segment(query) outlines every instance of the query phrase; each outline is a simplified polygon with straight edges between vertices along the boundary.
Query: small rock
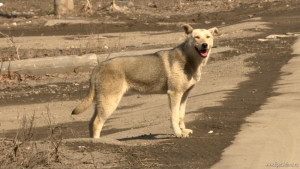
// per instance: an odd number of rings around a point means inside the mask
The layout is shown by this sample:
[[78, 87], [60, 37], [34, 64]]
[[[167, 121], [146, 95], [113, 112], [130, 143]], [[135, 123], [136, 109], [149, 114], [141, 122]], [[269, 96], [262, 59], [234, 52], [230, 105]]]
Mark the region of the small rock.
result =
[[272, 39], [271, 38], [269, 39], [259, 39], [257, 40], [261, 42], [272, 41], [277, 41], [281, 40], [276, 38]]
[[254, 89], [250, 92], [253, 94], [257, 92], [257, 89]]
[[103, 7], [101, 3], [98, 3], [97, 6], [98, 9], [101, 9]]
[[265, 42], [269, 40], [267, 39], [258, 39], [258, 41], [263, 42]]
[[205, 24], [210, 24], [212, 22], [210, 21], [205, 21]]
[[0, 7], [4, 6], [4, 5], [1, 1], [0, 3]]
[[15, 22], [12, 23], [13, 26], [17, 26], [17, 23]]
[[207, 133], [210, 134], [215, 133], [213, 132], [215, 131], [211, 130]]
[[48, 85], [48, 87], [50, 87], [55, 88], [59, 86], [55, 85]]
[[263, 8], [263, 5], [259, 3], [257, 6], [259, 8]]
[[131, 8], [132, 7], [134, 7], [134, 3], [131, 1], [129, 2], [128, 2], [127, 6]]
[[15, 16], [20, 15], [20, 12], [14, 11], [12, 11], [11, 15]]
[[32, 16], [36, 14], [32, 11], [27, 12], [28, 15], [32, 15]]
[[125, 6], [121, 7], [113, 3], [108, 9], [108, 10], [112, 12], [116, 12], [127, 13], [129, 9], [127, 9], [129, 8]]
[[102, 48], [106, 49], [110, 48], [106, 45]]
[[24, 81], [26, 79], [24, 75], [20, 75], [20, 81]]
[[281, 38], [292, 37], [295, 35], [293, 34], [287, 34], [285, 35], [281, 34], [277, 34], [279, 35], [273, 34], [275, 35], [270, 35], [265, 38], [268, 39], [272, 39]]
[[83, 146], [78, 146], [79, 149], [85, 149], [87, 147]]
[[137, 20], [137, 18], [133, 17], [128, 19], [132, 20]]
[[247, 16], [249, 17], [250, 18], [251, 18], [255, 15], [251, 14]]
[[155, 8], [157, 8], [157, 5], [153, 3], [149, 2], [148, 5], [148, 7]]

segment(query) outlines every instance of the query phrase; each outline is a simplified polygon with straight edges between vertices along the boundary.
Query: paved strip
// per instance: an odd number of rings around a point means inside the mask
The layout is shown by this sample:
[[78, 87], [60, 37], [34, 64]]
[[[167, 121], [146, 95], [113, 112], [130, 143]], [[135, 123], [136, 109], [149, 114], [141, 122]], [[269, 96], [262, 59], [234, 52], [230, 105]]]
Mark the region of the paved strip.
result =
[[246, 119], [247, 123], [242, 126], [241, 130], [234, 141], [232, 145], [225, 149], [222, 156], [221, 161], [215, 164], [211, 169], [233, 169], [237, 168], [242, 169], [253, 169], [276, 168], [300, 168], [300, 145], [299, 147], [300, 137], [299, 133], [300, 129], [300, 111], [299, 107], [300, 95], [300, 67], [300, 37], [293, 46], [295, 56], [281, 69], [282, 76], [274, 86], [275, 93], [280, 94], [269, 98], [266, 104], [261, 107], [261, 110], [256, 112]]
[[[49, 50], [81, 48], [83, 49], [96, 48], [102, 48], [105, 46], [110, 49], [114, 48], [118, 49], [122, 49], [128, 47], [133, 47], [140, 48], [138, 47], [157, 46], [161, 46], [172, 43], [177, 43], [185, 39], [185, 35], [182, 29], [178, 27], [179, 32], [167, 31], [169, 30], [161, 31], [143, 31], [131, 32], [111, 33], [107, 33], [84, 35], [75, 35], [53, 36], [32, 36], [14, 37], [14, 42], [18, 45], [20, 50], [23, 49], [47, 49]], [[254, 36], [262, 33], [257, 31], [253, 31], [253, 29], [269, 29], [267, 22], [261, 21], [261, 18], [253, 18], [237, 24], [231, 25], [218, 26], [222, 35], [221, 38], [224, 39], [232, 39], [245, 37]], [[11, 44], [7, 42], [6, 38], [0, 38], [0, 46], [8, 48], [11, 47]], [[53, 23], [57, 23], [57, 21], [48, 21]], [[67, 21], [70, 22], [77, 22], [72, 20]], [[68, 22], [66, 21], [60, 21], [58, 22]], [[179, 26], [181, 24], [175, 23]], [[83, 22], [89, 22], [88, 20]]]

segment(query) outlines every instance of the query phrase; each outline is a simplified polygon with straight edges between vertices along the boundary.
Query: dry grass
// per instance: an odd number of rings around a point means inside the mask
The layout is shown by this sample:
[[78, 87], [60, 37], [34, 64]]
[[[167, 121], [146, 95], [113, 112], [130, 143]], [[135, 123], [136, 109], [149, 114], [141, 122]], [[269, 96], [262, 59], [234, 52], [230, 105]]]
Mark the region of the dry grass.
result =
[[[8, 69], [8, 73], [7, 75], [9, 79], [13, 79], [15, 78], [15, 74], [10, 71], [10, 68], [11, 60], [15, 60], [15, 58], [20, 61], [19, 51], [20, 45], [17, 45], [12, 36], [10, 36], [1, 32], [0, 31], [0, 35], [1, 35], [6, 39], [10, 46], [10, 48], [12, 48], [15, 52], [15, 57], [12, 55], [13, 56], [8, 56], [9, 58], [8, 57], [9, 64]], [[0, 81], [3, 77], [3, 76], [1, 72], [2, 64], [3, 64], [1, 57], [0, 59], [1, 64], [0, 71]]]
[[39, 150], [39, 149], [36, 143], [31, 141], [35, 132], [33, 130], [35, 118], [35, 112], [29, 119], [25, 116], [23, 116], [22, 120], [21, 120], [19, 129], [17, 131], [16, 135], [14, 139], [10, 139], [2, 138], [0, 145], [0, 151], [2, 152], [0, 156], [0, 166], [4, 168], [32, 168], [37, 165], [41, 163], [47, 163], [47, 156], [45, 152]]
[[[0, 35], [2, 35], [7, 41], [10, 45], [10, 47], [14, 49], [16, 53], [16, 57], [19, 61], [20, 60], [19, 51], [20, 45], [17, 45], [12, 36], [10, 36], [1, 32], [0, 31]], [[9, 58], [12, 60], [14, 60], [14, 57], [11, 57], [13, 58]]]
[[63, 143], [63, 134], [61, 126], [55, 124], [52, 119], [50, 112], [49, 106], [46, 107], [47, 111], [47, 120], [49, 128], [49, 136], [48, 138], [50, 145], [49, 144], [51, 152], [50, 154], [52, 158], [53, 158], [55, 162], [61, 162], [61, 156], [60, 149]]
[[93, 12], [92, 5], [90, 1], [91, 0], [86, 0], [82, 6], [82, 11], [87, 14], [92, 14]]
[[33, 140], [35, 132], [34, 131], [34, 124], [36, 119], [35, 117], [35, 113], [29, 118], [24, 115], [20, 121], [20, 125], [14, 138], [12, 139], [5, 138], [1, 138], [0, 143], [0, 151], [2, 152], [0, 155], [0, 168], [33, 168], [37, 166], [47, 166], [51, 163], [60, 163], [62, 156], [61, 147], [63, 144], [62, 130], [61, 126], [55, 124], [52, 119], [50, 112], [49, 107], [47, 107], [47, 113], [46, 120], [49, 126], [49, 134], [48, 138], [46, 142], [42, 144]]

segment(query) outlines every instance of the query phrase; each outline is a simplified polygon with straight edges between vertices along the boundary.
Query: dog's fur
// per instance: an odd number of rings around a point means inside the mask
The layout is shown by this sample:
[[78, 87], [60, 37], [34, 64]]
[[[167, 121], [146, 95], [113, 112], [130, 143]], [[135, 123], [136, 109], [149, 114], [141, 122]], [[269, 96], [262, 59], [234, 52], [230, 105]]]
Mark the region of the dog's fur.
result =
[[123, 57], [119, 57], [108, 60], [96, 66], [92, 73], [90, 81], [90, 88], [88, 96], [84, 99], [82, 103], [73, 110], [72, 114], [78, 114], [86, 110], [91, 104], [94, 98], [96, 101], [95, 112], [90, 122], [90, 129], [91, 137], [95, 138], [99, 138], [104, 123], [116, 108], [124, 93], [129, 90], [134, 90], [142, 93], [161, 94], [168, 94], [171, 113], [171, 124], [176, 137], [188, 137], [193, 131], [185, 127], [184, 121], [186, 104], [189, 92], [200, 79], [202, 67], [206, 64], [213, 46], [213, 35], [218, 32], [217, 28], [212, 28], [208, 30], [204, 29], [194, 29], [189, 25], [185, 24], [183, 27], [188, 38], [180, 45], [170, 50], [160, 51], [150, 55]]

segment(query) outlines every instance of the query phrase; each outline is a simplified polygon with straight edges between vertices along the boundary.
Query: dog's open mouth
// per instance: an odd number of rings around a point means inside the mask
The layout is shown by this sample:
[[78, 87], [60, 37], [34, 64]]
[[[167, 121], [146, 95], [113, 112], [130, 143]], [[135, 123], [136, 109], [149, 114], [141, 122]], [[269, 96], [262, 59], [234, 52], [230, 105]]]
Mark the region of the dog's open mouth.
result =
[[207, 49], [198, 49], [196, 46], [195, 48], [197, 52], [198, 52], [201, 57], [206, 58], [208, 54], [209, 50]]

